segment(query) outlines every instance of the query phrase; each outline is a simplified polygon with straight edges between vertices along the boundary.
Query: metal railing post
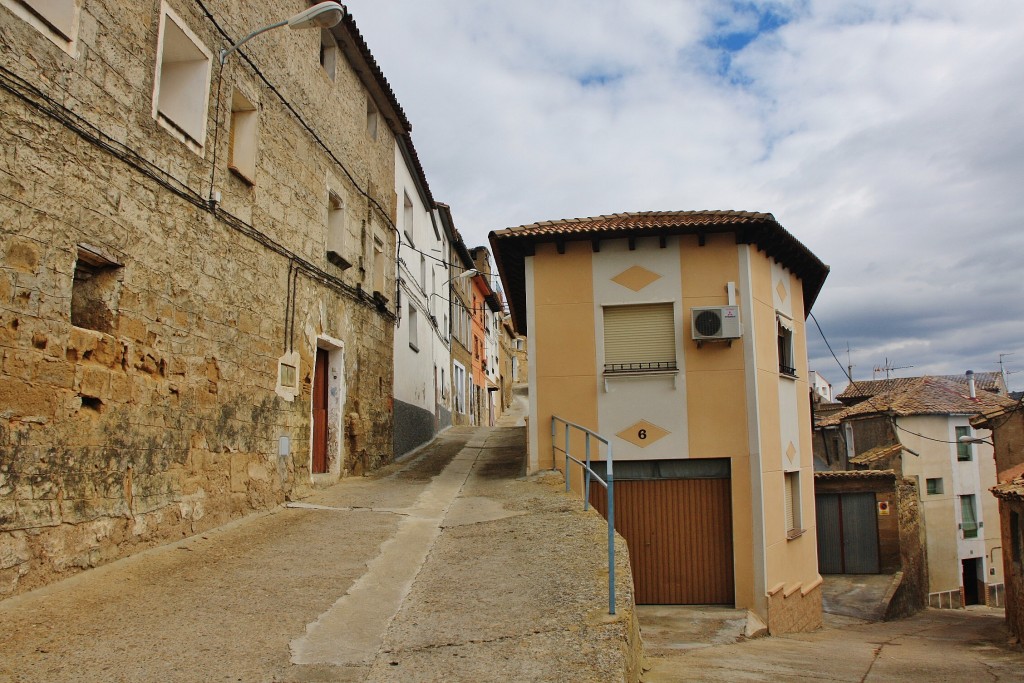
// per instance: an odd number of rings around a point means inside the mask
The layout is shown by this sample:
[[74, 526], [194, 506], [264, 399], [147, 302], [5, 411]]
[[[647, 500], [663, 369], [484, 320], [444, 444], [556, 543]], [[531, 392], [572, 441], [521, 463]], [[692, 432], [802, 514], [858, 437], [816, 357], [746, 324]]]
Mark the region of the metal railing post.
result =
[[586, 463], [584, 472], [585, 476], [584, 493], [584, 509], [585, 511], [589, 510], [589, 501], [591, 481], [591, 435], [588, 431], [585, 435], [586, 453], [585, 457]]
[[564, 476], [566, 484], [566, 492], [570, 492], [570, 479], [571, 479], [569, 467], [570, 467], [570, 439], [571, 437], [569, 425], [570, 424], [566, 423], [565, 430], [565, 450], [564, 450], [566, 458], [565, 463]]
[[608, 512], [607, 516], [608, 528], [609, 558], [609, 614], [614, 615], [616, 602], [615, 589], [615, 567], [614, 518], [614, 498], [613, 467], [612, 445], [608, 442], [607, 446], [606, 471], [606, 477]]

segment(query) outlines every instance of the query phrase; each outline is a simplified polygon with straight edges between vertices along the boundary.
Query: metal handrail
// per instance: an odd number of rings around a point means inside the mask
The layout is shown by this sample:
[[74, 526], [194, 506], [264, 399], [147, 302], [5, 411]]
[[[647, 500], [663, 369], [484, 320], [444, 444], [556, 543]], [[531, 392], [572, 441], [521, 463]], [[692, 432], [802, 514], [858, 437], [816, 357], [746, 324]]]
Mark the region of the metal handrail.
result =
[[[565, 466], [564, 473], [566, 492], [570, 492], [570, 478], [569, 473], [570, 461], [578, 464], [584, 469], [584, 510], [589, 510], [589, 502], [591, 479], [595, 480], [607, 490], [608, 555], [609, 579], [609, 614], [615, 615], [615, 592], [614, 491], [612, 445], [608, 439], [582, 426], [552, 415], [551, 427], [552, 445], [552, 453], [561, 452], [565, 455]], [[591, 466], [591, 439], [595, 439], [606, 446], [606, 471], [604, 480]], [[585, 460], [582, 461], [570, 454], [571, 429], [579, 430], [585, 434]], [[564, 450], [557, 447], [557, 423], [564, 424]]]

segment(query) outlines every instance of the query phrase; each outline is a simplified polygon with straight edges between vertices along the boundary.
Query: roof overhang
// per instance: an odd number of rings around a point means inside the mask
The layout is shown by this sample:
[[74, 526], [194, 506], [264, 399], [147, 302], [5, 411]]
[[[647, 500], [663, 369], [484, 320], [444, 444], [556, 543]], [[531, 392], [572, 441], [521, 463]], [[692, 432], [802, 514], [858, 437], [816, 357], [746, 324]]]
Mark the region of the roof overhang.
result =
[[540, 223], [490, 232], [489, 239], [498, 269], [508, 295], [510, 308], [517, 329], [524, 335], [529, 333], [526, 322], [525, 258], [534, 254], [538, 244], [553, 243], [564, 249], [564, 243], [582, 241], [593, 243], [596, 249], [600, 241], [614, 239], [685, 235], [735, 234], [736, 243], [752, 245], [784, 266], [800, 278], [805, 302], [805, 315], [809, 314], [829, 272], [829, 267], [782, 227], [771, 214], [730, 211], [690, 211], [686, 212], [649, 212]]

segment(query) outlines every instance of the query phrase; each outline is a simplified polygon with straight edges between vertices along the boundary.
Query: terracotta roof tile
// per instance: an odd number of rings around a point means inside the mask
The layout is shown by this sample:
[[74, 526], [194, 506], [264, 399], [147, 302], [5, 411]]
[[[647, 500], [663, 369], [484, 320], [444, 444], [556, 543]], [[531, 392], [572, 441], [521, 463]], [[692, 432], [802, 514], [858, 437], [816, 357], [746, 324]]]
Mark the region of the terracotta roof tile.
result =
[[[877, 395], [881, 393], [909, 385], [922, 377], [910, 377], [882, 380], [860, 380], [853, 382], [837, 396], [837, 400], [863, 398]], [[1001, 388], [1001, 372], [977, 372], [975, 376], [976, 390], [985, 391], [993, 392]], [[949, 375], [947, 376], [932, 376], [934, 377], [947, 380], [967, 386], [967, 380], [965, 375]]]
[[850, 458], [849, 463], [859, 465], [868, 465], [875, 464], [886, 461], [895, 456], [900, 454], [903, 449], [901, 444], [894, 444], [876, 447]]
[[819, 422], [819, 426], [833, 426], [848, 418], [886, 413], [898, 416], [925, 415], [975, 415], [1013, 405], [1013, 401], [1007, 397], [985, 391], [977, 392], [977, 398], [970, 398], [966, 385], [942, 376], [909, 378], [894, 385], [891, 389], [877, 394], [840, 412], [826, 416]]
[[1021, 501], [1024, 500], [1024, 477], [1017, 477], [1016, 479], [996, 486], [990, 489], [993, 494], [1000, 499]]
[[896, 479], [896, 472], [893, 470], [858, 470], [854, 471], [848, 470], [846, 471], [823, 471], [814, 473], [815, 479], [830, 480], [857, 480], [883, 478], [886, 479]]
[[540, 222], [491, 232], [489, 238], [517, 328], [523, 334], [530, 334], [526, 327], [525, 261], [538, 243], [563, 243], [573, 241], [594, 241], [637, 237], [679, 235], [734, 234], [737, 244], [753, 245], [800, 277], [804, 293], [805, 311], [809, 313], [830, 269], [808, 249], [782, 227], [771, 213], [723, 210], [719, 211], [667, 211], [627, 213]]

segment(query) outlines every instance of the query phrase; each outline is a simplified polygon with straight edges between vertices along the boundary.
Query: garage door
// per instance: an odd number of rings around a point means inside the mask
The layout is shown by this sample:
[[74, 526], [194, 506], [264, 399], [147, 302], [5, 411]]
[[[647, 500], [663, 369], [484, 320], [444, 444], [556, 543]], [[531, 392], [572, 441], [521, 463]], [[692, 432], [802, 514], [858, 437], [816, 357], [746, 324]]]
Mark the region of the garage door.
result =
[[[731, 507], [731, 484], [727, 460], [709, 461], [680, 461], [615, 464], [615, 488], [616, 529], [628, 542], [637, 604], [734, 604], [734, 584]], [[605, 515], [604, 489], [595, 486], [592, 490], [592, 503]], [[691, 462], [702, 463], [695, 466], [685, 464]]]

